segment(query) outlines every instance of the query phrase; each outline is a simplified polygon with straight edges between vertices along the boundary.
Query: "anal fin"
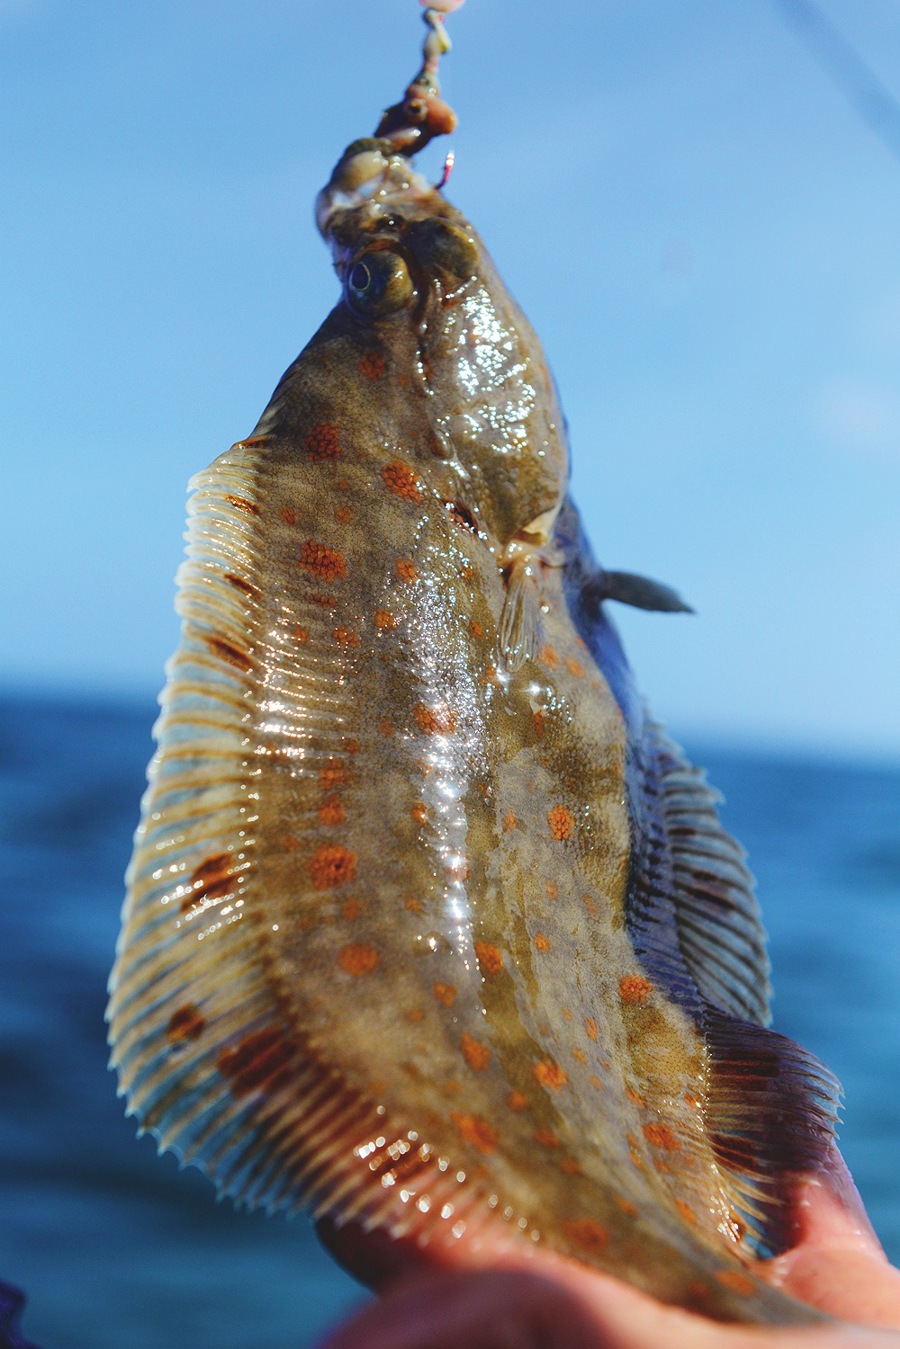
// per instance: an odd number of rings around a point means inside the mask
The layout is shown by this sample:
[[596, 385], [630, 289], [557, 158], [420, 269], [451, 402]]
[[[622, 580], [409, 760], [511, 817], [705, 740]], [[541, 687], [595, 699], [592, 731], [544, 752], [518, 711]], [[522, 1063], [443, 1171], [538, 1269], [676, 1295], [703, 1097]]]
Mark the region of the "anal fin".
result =
[[792, 1176], [821, 1170], [834, 1142], [841, 1092], [837, 1079], [815, 1056], [789, 1038], [707, 1006], [703, 1019], [711, 1067], [705, 1104], [708, 1130], [729, 1200], [758, 1256], [775, 1255], [787, 1245], [787, 1187]]

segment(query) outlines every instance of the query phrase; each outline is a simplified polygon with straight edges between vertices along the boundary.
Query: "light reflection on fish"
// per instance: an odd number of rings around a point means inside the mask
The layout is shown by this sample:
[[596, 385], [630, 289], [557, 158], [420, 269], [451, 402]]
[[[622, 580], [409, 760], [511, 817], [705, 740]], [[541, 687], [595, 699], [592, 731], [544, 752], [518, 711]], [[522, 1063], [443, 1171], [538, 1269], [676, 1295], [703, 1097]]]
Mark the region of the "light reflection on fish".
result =
[[645, 716], [604, 603], [612, 597], [651, 608], [685, 608], [665, 586], [596, 566], [567, 491], [568, 453], [562, 417], [538, 339], [508, 294], [472, 226], [411, 167], [411, 153], [455, 121], [436, 89], [443, 16], [429, 9], [425, 64], [403, 101], [385, 114], [377, 135], [349, 146], [317, 204], [318, 223], [333, 252], [344, 295], [281, 382], [255, 430], [192, 482], [188, 558], [180, 574], [181, 644], [171, 663], [134, 857], [109, 1013], [120, 1086], [142, 1126], [240, 1200], [276, 1209], [302, 1206], [429, 1242], [471, 1241], [492, 1224], [616, 1274], [660, 1297], [728, 1319], [802, 1322], [818, 1315], [758, 1282], [752, 1262], [783, 1245], [785, 1178], [817, 1167], [831, 1143], [837, 1084], [807, 1052], [769, 1031], [764, 936], [741, 849], [721, 828], [704, 778]]

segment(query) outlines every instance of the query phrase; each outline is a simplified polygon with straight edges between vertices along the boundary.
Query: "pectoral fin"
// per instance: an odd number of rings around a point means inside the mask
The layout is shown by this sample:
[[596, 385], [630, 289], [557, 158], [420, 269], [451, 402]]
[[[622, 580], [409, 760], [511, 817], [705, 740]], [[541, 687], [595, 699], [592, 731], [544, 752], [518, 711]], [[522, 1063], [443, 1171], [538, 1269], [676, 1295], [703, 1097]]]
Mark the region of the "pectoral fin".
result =
[[534, 658], [539, 647], [541, 638], [540, 597], [531, 564], [524, 560], [518, 560], [513, 566], [507, 582], [507, 591], [500, 622], [499, 647], [501, 656], [508, 670], [513, 673], [528, 659]]
[[685, 602], [675, 590], [657, 581], [632, 573], [620, 571], [609, 571], [600, 569], [585, 583], [585, 597], [598, 604], [604, 600], [610, 599], [649, 611], [694, 613], [693, 608]]

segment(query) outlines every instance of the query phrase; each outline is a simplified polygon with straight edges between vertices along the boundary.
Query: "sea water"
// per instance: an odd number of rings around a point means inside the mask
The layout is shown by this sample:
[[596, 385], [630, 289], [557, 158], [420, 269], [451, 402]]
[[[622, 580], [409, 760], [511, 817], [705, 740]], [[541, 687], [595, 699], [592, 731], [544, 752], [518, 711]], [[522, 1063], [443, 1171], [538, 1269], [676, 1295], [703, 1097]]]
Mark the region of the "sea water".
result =
[[[235, 1212], [196, 1171], [179, 1171], [172, 1156], [158, 1157], [151, 1138], [136, 1139], [109, 1074], [103, 1013], [127, 864], [151, 742], [152, 707], [7, 697], [0, 704], [0, 1277], [28, 1291], [23, 1328], [40, 1349], [302, 1349], [365, 1296], [320, 1250], [308, 1222]], [[842, 1079], [847, 1095], [841, 1143], [889, 1255], [900, 1259], [900, 769], [690, 747], [727, 799], [724, 821], [749, 849], [769, 930], [774, 968], [776, 1027], [815, 1050]]]

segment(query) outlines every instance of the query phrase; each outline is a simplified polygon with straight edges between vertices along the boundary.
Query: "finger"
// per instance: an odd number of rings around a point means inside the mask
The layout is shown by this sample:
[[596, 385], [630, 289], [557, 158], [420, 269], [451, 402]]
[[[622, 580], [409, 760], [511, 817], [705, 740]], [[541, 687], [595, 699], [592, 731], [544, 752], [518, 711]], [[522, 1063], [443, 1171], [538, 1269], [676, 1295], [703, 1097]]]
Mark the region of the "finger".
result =
[[865, 1324], [900, 1328], [900, 1273], [891, 1267], [869, 1221], [844, 1161], [835, 1150], [826, 1170], [818, 1176], [806, 1176], [797, 1181], [792, 1198], [793, 1244], [788, 1251], [760, 1268], [767, 1280], [793, 1295], [838, 1317]]
[[843, 1326], [790, 1329], [775, 1327], [726, 1326], [656, 1302], [636, 1290], [607, 1277], [559, 1263], [558, 1268], [541, 1259], [538, 1269], [508, 1268], [474, 1271], [447, 1271], [418, 1278], [395, 1287], [382, 1301], [371, 1304], [325, 1342], [321, 1349], [483, 1349], [807, 1349], [898, 1349], [900, 1336]]
[[700, 1349], [712, 1348], [715, 1340], [671, 1338], [663, 1309], [653, 1306], [653, 1325], [646, 1340], [633, 1338], [633, 1325], [624, 1339], [614, 1315], [600, 1317], [584, 1292], [547, 1273], [518, 1269], [494, 1269], [475, 1271], [450, 1271], [428, 1275], [398, 1286], [381, 1301], [372, 1304], [329, 1339], [323, 1349], [483, 1349], [593, 1349], [634, 1349], [639, 1345]]

